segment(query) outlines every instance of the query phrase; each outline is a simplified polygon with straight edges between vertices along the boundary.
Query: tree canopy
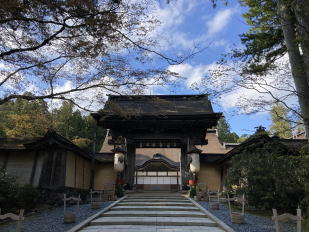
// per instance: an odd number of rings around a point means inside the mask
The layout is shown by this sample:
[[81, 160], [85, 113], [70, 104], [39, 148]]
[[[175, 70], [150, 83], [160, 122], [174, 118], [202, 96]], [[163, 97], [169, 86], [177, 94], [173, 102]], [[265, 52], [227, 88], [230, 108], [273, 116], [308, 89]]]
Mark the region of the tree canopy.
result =
[[235, 143], [237, 142], [239, 137], [235, 132], [231, 132], [231, 129], [229, 124], [223, 116], [222, 118], [220, 118], [217, 125], [218, 135], [219, 141], [222, 143]]
[[[102, 101], [106, 93], [137, 93], [143, 91], [147, 85], [156, 85], [164, 82], [168, 77], [177, 75], [158, 66], [154, 67], [149, 61], [153, 55], [160, 57], [169, 64], [174, 64], [181, 62], [181, 58], [171, 59], [155, 51], [155, 42], [147, 36], [158, 22], [147, 13], [152, 1], [148, 0], [143, 1], [89, 0], [70, 0], [60, 1], [38, 0], [29, 1], [17, 0], [2, 0], [0, 6], [0, 86], [1, 90], [0, 105], [12, 99], [20, 98], [29, 100], [50, 98], [68, 100], [79, 106], [77, 99], [85, 97], [85, 92], [95, 89], [97, 99]], [[32, 92], [32, 96], [21, 94], [28, 90]]]
[[284, 138], [291, 138], [292, 136], [292, 126], [285, 109], [281, 104], [277, 103], [272, 109], [271, 111], [271, 115], [272, 123], [270, 127], [270, 133], [277, 136]]
[[[14, 101], [12, 100], [4, 104], [0, 105], [1, 116], [0, 125], [1, 133], [0, 137], [39, 137], [44, 135], [50, 127], [58, 133], [70, 140], [77, 145], [92, 152], [93, 148], [94, 135], [96, 132], [96, 152], [100, 149], [105, 136], [106, 132], [103, 128], [97, 128], [95, 120], [89, 114], [88, 116], [82, 115], [80, 111], [74, 109], [74, 105], [70, 102], [64, 101], [59, 109], [51, 111], [44, 100], [34, 100], [30, 101], [22, 99], [18, 99]], [[32, 95], [28, 93], [24, 95]]]
[[[242, 46], [234, 49], [230, 53], [225, 55], [210, 72], [210, 79], [205, 80], [204, 86], [206, 92], [212, 92], [216, 95], [220, 95], [228, 93], [240, 88], [254, 91], [260, 96], [266, 96], [258, 98], [249, 98], [244, 93], [237, 102], [242, 113], [250, 113], [268, 110], [274, 103], [279, 102], [292, 114], [303, 119], [306, 129], [308, 135], [309, 131], [309, 20], [309, 2], [305, 0], [291, 1], [293, 0], [241, 0], [240, 2], [246, 7], [247, 11], [243, 16], [250, 28], [247, 32], [240, 35]], [[291, 98], [297, 98], [299, 103], [299, 107], [288, 103]], [[288, 56], [288, 63], [284, 62]]]
[[[291, 149], [287, 149], [278, 142], [273, 141], [265, 143], [259, 142], [249, 145], [240, 153], [232, 157], [231, 166], [228, 170], [226, 185], [230, 190], [235, 190], [242, 193], [245, 193], [248, 200], [249, 205], [258, 209], [270, 210], [274, 208], [286, 211], [294, 211], [297, 206], [301, 204], [304, 214], [308, 216], [308, 182], [309, 174], [307, 170], [308, 160], [308, 156], [297, 156]], [[294, 170], [290, 172], [286, 170]]]
[[248, 11], [244, 16], [251, 28], [249, 31], [241, 36], [241, 40], [245, 48], [241, 50], [235, 50], [232, 57], [239, 58], [246, 63], [242, 71], [251, 74], [264, 74], [269, 70], [274, 69], [275, 61], [281, 57], [286, 53], [289, 55], [289, 61], [292, 75], [295, 86], [294, 94], [298, 97], [300, 108], [300, 115], [303, 119], [306, 127], [307, 132], [309, 132], [309, 12], [309, 2], [305, 0], [291, 1], [293, 0], [265, 0], [261, 1], [251, 0], [243, 0], [242, 3], [248, 7]]

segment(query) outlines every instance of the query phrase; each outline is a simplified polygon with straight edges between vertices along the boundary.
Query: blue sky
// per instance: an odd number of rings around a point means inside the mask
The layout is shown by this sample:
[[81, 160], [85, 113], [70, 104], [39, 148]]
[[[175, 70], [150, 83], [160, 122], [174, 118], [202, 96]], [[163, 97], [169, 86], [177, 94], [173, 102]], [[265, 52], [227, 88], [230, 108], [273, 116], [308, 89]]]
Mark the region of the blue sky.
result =
[[[220, 59], [221, 55], [233, 48], [241, 46], [239, 36], [242, 33], [246, 32], [248, 28], [242, 15], [246, 9], [237, 4], [237, 1], [233, 4], [231, 0], [227, 6], [220, 4], [214, 9], [209, 1], [201, 0], [176, 0], [167, 5], [161, 0], [161, 4], [154, 15], [158, 15], [162, 23], [157, 33], [161, 36], [163, 41], [159, 47], [161, 52], [171, 55], [179, 54], [195, 46], [201, 48], [208, 47], [205, 51], [187, 60], [182, 64], [175, 67], [170, 67], [171, 70], [179, 73], [187, 78], [177, 88], [173, 87], [165, 87], [155, 88], [151, 90], [151, 94], [193, 94], [200, 93], [200, 91], [196, 91], [190, 88], [190, 84], [197, 82], [197, 83], [205, 77], [210, 66]], [[261, 125], [268, 127], [270, 124], [270, 117], [268, 113], [261, 113], [249, 115], [237, 113], [234, 104], [229, 105], [229, 101], [233, 102], [240, 94], [231, 95], [224, 99], [224, 103], [212, 104], [215, 111], [223, 112], [230, 125], [232, 130], [238, 134], [250, 134], [254, 132], [254, 127]]]
[[[152, 17], [160, 21], [148, 34], [149, 38], [157, 41], [156, 46], [151, 48], [157, 52], [172, 58], [179, 56], [184, 56], [197, 51], [203, 51], [177, 65], [170, 65], [163, 59], [151, 53], [147, 54], [152, 58], [148, 63], [136, 68], [145, 68], [149, 66], [168, 70], [178, 73], [183, 78], [179, 80], [170, 78], [171, 84], [176, 81], [177, 85], [152, 86], [144, 89], [145, 94], [207, 94], [214, 89], [220, 90], [227, 86], [231, 85], [239, 80], [237, 72], [237, 63], [235, 72], [219, 78], [214, 81], [211, 77], [212, 70], [218, 69], [217, 61], [226, 53], [235, 48], [241, 48], [240, 35], [249, 29], [242, 15], [247, 10], [238, 4], [238, 1], [229, 1], [228, 5], [224, 6], [221, 0], [215, 9], [209, 0], [171, 0], [168, 5], [165, 0], [148, 0], [153, 4], [149, 6], [147, 16]], [[239, 135], [255, 133], [254, 127], [262, 125], [268, 128], [271, 122], [269, 111], [274, 101], [269, 92], [277, 98], [283, 99], [288, 105], [297, 108], [297, 101], [292, 93], [294, 89], [290, 72], [288, 57], [284, 56], [277, 63], [278, 68], [261, 78], [258, 83], [250, 83], [251, 76], [245, 81], [249, 80], [245, 87], [239, 85], [219, 98], [210, 96], [215, 112], [222, 112], [231, 126], [231, 129]], [[99, 89], [94, 88], [81, 92], [76, 92], [65, 96], [72, 98], [80, 105], [94, 111], [100, 110], [107, 99], [106, 95], [113, 93], [103, 88]], [[83, 67], [74, 66], [74, 62], [65, 66], [56, 79], [59, 82], [54, 83], [54, 92], [59, 92], [67, 91], [79, 85], [78, 81], [74, 82], [74, 76], [88, 75], [92, 68], [83, 70]], [[20, 88], [19, 80], [15, 84], [14, 79], [8, 83], [4, 90], [21, 93], [25, 91], [41, 94], [45, 94], [50, 91], [48, 83], [36, 82], [36, 78], [19, 75], [15, 75], [15, 79], [24, 81]], [[101, 83], [111, 83], [114, 77], [104, 76], [97, 80]], [[61, 100], [50, 100], [50, 109], [60, 107]], [[57, 43], [51, 44], [47, 51], [57, 51]], [[130, 56], [134, 51], [130, 54], [124, 49], [117, 52], [124, 56]], [[120, 86], [119, 91], [131, 94], [130, 89]], [[73, 78], [62, 79], [61, 73], [73, 75]], [[10, 69], [0, 62], [0, 71]], [[254, 107], [262, 103], [265, 104], [257, 111]], [[135, 59], [131, 59], [132, 65], [140, 65]], [[132, 37], [133, 40], [143, 39], [147, 41], [144, 37], [140, 38], [133, 33], [136, 37]], [[264, 82], [270, 83], [272, 87], [265, 88]], [[131, 2], [137, 2], [145, 0], [127, 0]], [[226, 68], [233, 64], [229, 61]], [[0, 90], [0, 95], [4, 95], [4, 91]], [[144, 20], [142, 25], [148, 27]], [[279, 89], [285, 89], [284, 93]]]

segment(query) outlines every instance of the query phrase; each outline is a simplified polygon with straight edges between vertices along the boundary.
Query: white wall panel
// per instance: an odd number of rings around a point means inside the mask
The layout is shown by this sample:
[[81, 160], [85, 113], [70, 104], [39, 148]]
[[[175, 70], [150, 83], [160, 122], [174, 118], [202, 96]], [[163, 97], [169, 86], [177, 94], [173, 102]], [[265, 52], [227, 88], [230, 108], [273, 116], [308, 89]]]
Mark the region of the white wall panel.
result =
[[[165, 172], [158, 172], [158, 173], [159, 176], [155, 176], [157, 173], [157, 172], [148, 172], [148, 175], [151, 174], [152, 176], [142, 176], [138, 175], [137, 180], [137, 184], [145, 184], [149, 185], [164, 184], [164, 185], [177, 184], [177, 177], [175, 176], [170, 176], [171, 175], [177, 175], [177, 172], [168, 173], [169, 176], [167, 176], [166, 177], [167, 173]], [[178, 183], [180, 183], [181, 179], [180, 175], [178, 178]], [[165, 175], [164, 177], [163, 175], [164, 173]]]
[[158, 177], [158, 184], [163, 184], [164, 182], [164, 177]]
[[177, 177], [170, 177], [171, 179], [171, 184], [177, 184]]
[[138, 177], [137, 180], [137, 184], [144, 184], [144, 177]]
[[158, 184], [158, 177], [151, 177], [150, 185], [151, 184]]

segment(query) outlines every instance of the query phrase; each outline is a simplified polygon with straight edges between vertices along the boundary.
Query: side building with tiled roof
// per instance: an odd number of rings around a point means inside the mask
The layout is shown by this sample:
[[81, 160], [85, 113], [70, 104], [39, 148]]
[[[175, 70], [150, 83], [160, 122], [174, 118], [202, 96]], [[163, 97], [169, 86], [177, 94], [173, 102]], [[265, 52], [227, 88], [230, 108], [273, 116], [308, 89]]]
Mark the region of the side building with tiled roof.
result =
[[16, 177], [18, 183], [23, 184], [30, 184], [36, 187], [54, 190], [64, 190], [65, 188], [72, 189], [88, 190], [90, 186], [91, 170], [91, 162], [92, 156], [86, 151], [77, 146], [70, 141], [55, 132], [56, 131], [49, 130], [43, 137], [31, 138], [0, 138], [0, 168], [5, 169], [7, 173]]

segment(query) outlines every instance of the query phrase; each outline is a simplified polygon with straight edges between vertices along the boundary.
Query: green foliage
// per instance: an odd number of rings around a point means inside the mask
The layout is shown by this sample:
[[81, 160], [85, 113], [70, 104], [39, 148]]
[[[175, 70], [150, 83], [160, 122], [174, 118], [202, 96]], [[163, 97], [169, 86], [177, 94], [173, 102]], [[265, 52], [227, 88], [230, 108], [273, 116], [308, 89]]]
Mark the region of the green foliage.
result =
[[39, 196], [37, 189], [30, 185], [25, 185], [21, 186], [17, 184], [16, 179], [12, 176], [7, 174], [4, 169], [0, 169], [0, 202], [1, 208], [3, 212], [13, 212], [17, 210], [22, 209], [29, 210], [35, 207]]
[[255, 144], [248, 148], [240, 154], [235, 155], [232, 159], [232, 164], [228, 171], [226, 184], [229, 190], [236, 189], [237, 192], [244, 192], [247, 197], [249, 205], [258, 209], [269, 210], [274, 208], [295, 213], [294, 212], [298, 205], [300, 204], [307, 217], [309, 216], [308, 211], [309, 206], [308, 202], [309, 190], [309, 184], [308, 157], [300, 156], [295, 156], [296, 153], [281, 146], [276, 142], [270, 142], [265, 144]]
[[[300, 114], [302, 119], [308, 121], [309, 116], [309, 88], [308, 84], [309, 76], [309, 64], [307, 55], [309, 52], [309, 37], [308, 33], [309, 23], [309, 16], [308, 18], [309, 7], [308, 0], [297, 1], [287, 0], [279, 0], [275, 1], [269, 0], [260, 1], [252, 0], [241, 0], [249, 11], [243, 15], [251, 28], [241, 36], [241, 41], [244, 49], [235, 50], [230, 57], [242, 63], [242, 70], [243, 74], [255, 74], [263, 77], [268, 71], [273, 70], [280, 64], [276, 61], [288, 53], [290, 66], [289, 68], [295, 85], [294, 91], [286, 96], [293, 94], [299, 99], [300, 110], [294, 107], [289, 106], [289, 109], [296, 114]], [[286, 98], [282, 98], [275, 97], [274, 91], [270, 91], [270, 95], [277, 101], [286, 102]], [[290, 86], [282, 80], [283, 87], [278, 89], [275, 84], [272, 88], [275, 90], [283, 90]], [[307, 133], [309, 130], [309, 126], [306, 127]], [[273, 85], [268, 82], [266, 86]], [[305, 125], [309, 125], [306, 121]], [[287, 136], [285, 133], [283, 136]]]
[[99, 151], [104, 140], [106, 132], [106, 130], [100, 127], [97, 127], [94, 119], [89, 115], [84, 117], [78, 109], [74, 111], [74, 107], [72, 103], [68, 102], [63, 102], [62, 106], [58, 109], [53, 111], [54, 123], [54, 128], [58, 133], [74, 142], [77, 145], [91, 152], [94, 151], [92, 147], [95, 129], [97, 134], [96, 145], [96, 151]]
[[[12, 137], [35, 137], [44, 135], [48, 128], [51, 124], [50, 115], [48, 111], [48, 107], [45, 101], [41, 100], [29, 101], [21, 99], [17, 99], [19, 100], [8, 102], [0, 106], [1, 116], [0, 127], [3, 132], [3, 136]], [[31, 96], [30, 92], [24, 94]]]
[[195, 185], [191, 185], [190, 187], [189, 194], [190, 198], [194, 198], [195, 195], [196, 197], [196, 186]]
[[237, 143], [241, 143], [248, 139], [250, 135], [246, 134], [241, 135], [237, 140]]
[[15, 206], [16, 204], [16, 199], [18, 195], [18, 187], [16, 183], [16, 179], [13, 177], [7, 174], [4, 169], [0, 169], [0, 204], [3, 211], [4, 212], [8, 212], [9, 209], [12, 208], [11, 205]]
[[15, 100], [17, 101], [10, 101], [0, 106], [1, 115], [0, 116], [0, 137], [36, 137], [43, 136], [49, 128], [53, 128], [58, 133], [70, 140], [77, 145], [91, 152], [93, 151], [93, 143], [94, 131], [97, 130], [96, 152], [100, 149], [105, 137], [106, 130], [102, 128], [97, 128], [95, 120], [89, 115], [84, 117], [79, 110], [74, 110], [73, 104], [69, 102], [63, 102], [62, 106], [52, 112], [49, 112], [47, 104], [44, 100], [39, 100], [31, 101], [20, 99]]
[[262, 1], [264, 2], [253, 0], [241, 0], [242, 4], [247, 7], [248, 11], [243, 16], [246, 20], [246, 22], [250, 27], [249, 31], [240, 36], [242, 44], [246, 47], [242, 50], [235, 50], [233, 54], [233, 58], [239, 58], [247, 63], [243, 70], [246, 73], [265, 74], [266, 71], [272, 69], [274, 60], [286, 53], [287, 50], [284, 42], [284, 38], [280, 23], [280, 19], [277, 15], [276, 9], [277, 7], [276, 1]]
[[270, 129], [270, 133], [274, 135], [276, 135], [283, 138], [288, 138], [292, 137], [292, 127], [290, 121], [288, 120], [288, 116], [285, 108], [280, 103], [276, 103], [273, 107], [271, 111], [272, 125], [271, 123]]
[[216, 127], [218, 131], [218, 135], [220, 142], [231, 143], [236, 143], [239, 137], [235, 132], [231, 132], [230, 126], [228, 122], [226, 121], [224, 117], [221, 117], [218, 122], [217, 127]]
[[122, 185], [121, 184], [117, 184], [115, 187], [115, 195], [119, 198], [124, 196], [124, 190]]
[[27, 184], [20, 187], [19, 188], [18, 199], [19, 203], [19, 207], [27, 210], [35, 207], [39, 198], [39, 193], [37, 189], [31, 185], [29, 184]]
[[73, 138], [72, 142], [76, 145], [84, 149], [89, 149], [89, 146], [91, 146], [92, 142], [90, 139], [86, 138], [74, 137], [76, 138]]
[[309, 144], [305, 144], [307, 145], [302, 146], [300, 150], [300, 152], [301, 154], [309, 156]]

